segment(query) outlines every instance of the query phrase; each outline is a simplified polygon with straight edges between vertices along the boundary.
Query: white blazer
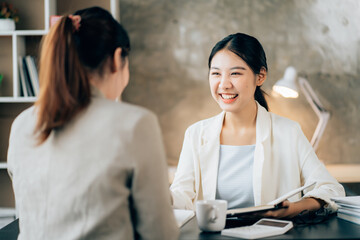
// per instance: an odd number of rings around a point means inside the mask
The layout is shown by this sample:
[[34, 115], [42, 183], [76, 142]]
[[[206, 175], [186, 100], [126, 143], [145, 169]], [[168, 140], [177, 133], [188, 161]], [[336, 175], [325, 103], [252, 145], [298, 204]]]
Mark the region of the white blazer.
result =
[[[253, 193], [255, 205], [265, 204], [292, 190], [312, 182], [317, 181], [314, 189], [305, 191], [304, 197], [313, 197], [321, 199], [328, 203], [324, 206], [331, 211], [337, 211], [337, 205], [329, 199], [332, 197], [345, 196], [344, 189], [329, 173], [323, 164], [317, 157], [312, 147], [296, 122], [269, 112], [257, 103], [258, 109], [256, 123], [256, 142], [253, 167]], [[216, 192], [220, 145], [220, 134], [222, 129], [225, 111], [216, 116], [197, 122], [186, 130], [183, 146], [174, 180], [171, 189], [174, 208], [189, 209], [194, 209], [195, 200], [210, 200], [215, 199]], [[301, 199], [301, 193], [288, 200], [295, 201]]]
[[33, 132], [37, 118], [36, 108], [32, 107], [16, 118], [12, 126], [8, 154], [8, 162], [9, 172], [12, 177], [17, 209], [19, 213], [20, 234], [18, 239], [104, 239], [108, 240], [123, 239], [177, 239], [179, 231], [174, 216], [170, 201], [166, 160], [160, 129], [156, 116], [148, 110], [130, 104], [110, 102], [99, 94], [94, 96], [89, 106], [80, 113], [64, 127], [51, 133], [47, 140], [41, 146], [36, 146]]

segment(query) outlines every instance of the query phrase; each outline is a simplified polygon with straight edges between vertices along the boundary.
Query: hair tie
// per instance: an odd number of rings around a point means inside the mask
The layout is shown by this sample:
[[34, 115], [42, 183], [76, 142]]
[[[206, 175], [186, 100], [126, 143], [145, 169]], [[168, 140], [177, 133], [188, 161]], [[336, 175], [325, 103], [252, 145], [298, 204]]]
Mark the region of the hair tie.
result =
[[79, 15], [69, 15], [68, 18], [70, 18], [72, 22], [72, 24], [74, 28], [74, 32], [80, 31], [79, 30], [80, 26], [81, 26], [80, 24], [81, 20], [81, 16]]

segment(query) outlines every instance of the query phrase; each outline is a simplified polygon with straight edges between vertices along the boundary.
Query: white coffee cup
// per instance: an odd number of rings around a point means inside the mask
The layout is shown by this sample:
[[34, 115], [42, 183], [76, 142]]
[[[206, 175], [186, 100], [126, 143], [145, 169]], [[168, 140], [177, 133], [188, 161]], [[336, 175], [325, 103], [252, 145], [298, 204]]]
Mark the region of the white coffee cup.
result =
[[225, 226], [226, 221], [227, 201], [225, 200], [201, 200], [196, 202], [196, 216], [199, 228], [203, 231], [208, 231], [215, 232], [223, 230]]

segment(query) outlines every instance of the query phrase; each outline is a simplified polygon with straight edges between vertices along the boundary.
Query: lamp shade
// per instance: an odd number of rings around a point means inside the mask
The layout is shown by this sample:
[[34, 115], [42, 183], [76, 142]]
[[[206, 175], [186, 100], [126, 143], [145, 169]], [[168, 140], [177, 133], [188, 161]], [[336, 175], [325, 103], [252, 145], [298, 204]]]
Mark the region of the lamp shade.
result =
[[296, 79], [297, 75], [296, 70], [295, 68], [290, 66], [286, 68], [283, 78], [276, 82], [276, 83], [273, 87], [273, 91], [274, 91], [282, 96], [286, 98], [297, 98], [299, 94], [298, 93], [298, 88], [296, 84]]

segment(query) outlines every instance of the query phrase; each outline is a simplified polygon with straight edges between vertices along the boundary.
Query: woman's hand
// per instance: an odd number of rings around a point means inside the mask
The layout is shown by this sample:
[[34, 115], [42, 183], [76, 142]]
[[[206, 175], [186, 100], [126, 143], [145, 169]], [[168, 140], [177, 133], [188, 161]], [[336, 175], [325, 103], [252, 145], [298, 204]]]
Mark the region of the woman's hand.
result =
[[282, 201], [282, 207], [285, 207], [277, 210], [268, 211], [263, 214], [263, 217], [285, 218], [290, 218], [294, 217], [300, 213], [305, 210], [314, 211], [315, 211], [321, 208], [325, 203], [325, 202], [319, 199], [311, 198], [305, 198], [301, 200], [296, 202], [291, 202], [287, 200], [286, 199], [283, 203]]

